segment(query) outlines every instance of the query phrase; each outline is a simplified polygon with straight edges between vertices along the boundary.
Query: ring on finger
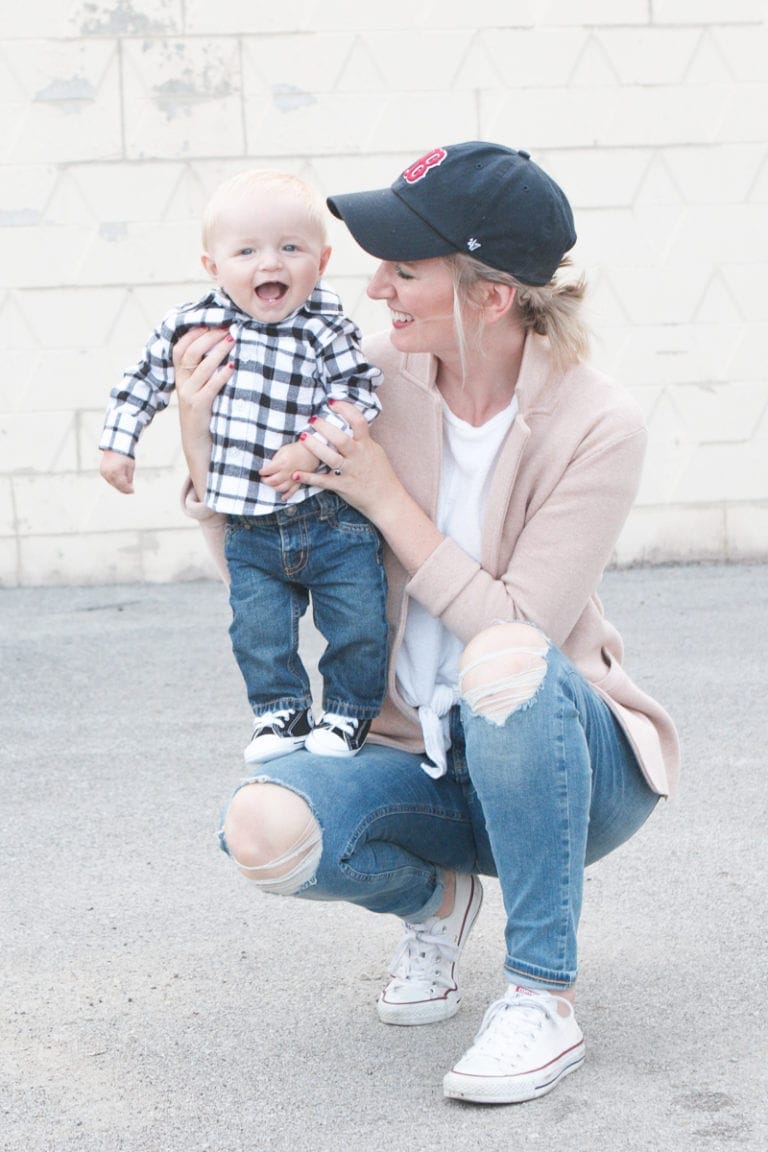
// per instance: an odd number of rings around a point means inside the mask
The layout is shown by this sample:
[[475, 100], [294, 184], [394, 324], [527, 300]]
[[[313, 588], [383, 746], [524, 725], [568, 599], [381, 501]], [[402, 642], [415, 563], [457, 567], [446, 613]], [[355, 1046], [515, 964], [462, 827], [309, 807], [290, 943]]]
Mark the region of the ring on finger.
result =
[[339, 466], [332, 469], [334, 475], [338, 477], [342, 475], [343, 468], [344, 464], [343, 458]]

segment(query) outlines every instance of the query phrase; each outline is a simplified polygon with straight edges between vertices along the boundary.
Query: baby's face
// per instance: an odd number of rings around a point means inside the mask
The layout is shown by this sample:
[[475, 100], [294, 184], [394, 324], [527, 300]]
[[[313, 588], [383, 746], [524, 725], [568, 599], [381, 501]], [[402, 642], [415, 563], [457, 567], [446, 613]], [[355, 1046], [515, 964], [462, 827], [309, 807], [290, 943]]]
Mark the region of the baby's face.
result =
[[257, 320], [266, 323], [281, 321], [292, 313], [307, 299], [324, 270], [330, 253], [318, 224], [312, 220], [298, 196], [286, 190], [266, 186], [248, 193], [247, 197], [236, 199], [219, 223], [203, 261], [207, 271], [239, 308]]

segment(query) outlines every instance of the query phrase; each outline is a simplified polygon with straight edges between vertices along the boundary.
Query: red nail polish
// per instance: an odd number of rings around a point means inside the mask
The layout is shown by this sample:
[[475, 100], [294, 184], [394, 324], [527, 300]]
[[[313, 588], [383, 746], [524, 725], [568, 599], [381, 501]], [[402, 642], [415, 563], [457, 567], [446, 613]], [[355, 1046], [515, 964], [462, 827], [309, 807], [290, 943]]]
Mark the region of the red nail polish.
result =
[[228, 332], [225, 338], [225, 342], [234, 344], [234, 337], [230, 334]]
[[304, 432], [302, 432], [299, 437], [299, 440], [304, 440], [308, 439], [308, 433]]
[[328, 402], [330, 406], [331, 405], [334, 405], [337, 401], [333, 398], [329, 398]]
[[319, 418], [315, 415], [313, 415], [308, 419], [308, 423], [312, 424], [316, 422]]

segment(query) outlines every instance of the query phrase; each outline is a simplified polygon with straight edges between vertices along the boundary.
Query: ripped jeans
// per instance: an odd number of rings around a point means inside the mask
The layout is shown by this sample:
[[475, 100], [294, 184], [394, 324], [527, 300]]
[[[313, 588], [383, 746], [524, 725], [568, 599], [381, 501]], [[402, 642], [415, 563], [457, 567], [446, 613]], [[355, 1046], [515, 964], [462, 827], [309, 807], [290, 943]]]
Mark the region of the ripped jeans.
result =
[[577, 931], [582, 901], [584, 868], [628, 839], [647, 820], [659, 798], [647, 785], [626, 736], [606, 704], [564, 655], [531, 627], [525, 626], [543, 645], [532, 652], [539, 667], [516, 697], [489, 711], [471, 691], [451, 710], [447, 774], [435, 780], [422, 770], [420, 755], [368, 743], [354, 759], [338, 759], [297, 752], [270, 763], [239, 787], [261, 781], [279, 783], [302, 797], [312, 813], [296, 864], [281, 881], [257, 882], [265, 890], [292, 894], [305, 899], [346, 901], [417, 923], [434, 914], [444, 899], [443, 869], [498, 876], [506, 911], [504, 968], [507, 980], [532, 987], [570, 988], [577, 976]]

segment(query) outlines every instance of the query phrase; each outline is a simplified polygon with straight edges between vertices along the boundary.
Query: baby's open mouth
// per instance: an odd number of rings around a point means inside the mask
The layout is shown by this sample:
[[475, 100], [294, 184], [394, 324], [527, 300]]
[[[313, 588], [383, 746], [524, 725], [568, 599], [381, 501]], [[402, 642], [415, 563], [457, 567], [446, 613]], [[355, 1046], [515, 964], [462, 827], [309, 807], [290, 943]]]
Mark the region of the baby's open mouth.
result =
[[258, 286], [255, 290], [257, 296], [263, 301], [269, 303], [274, 303], [280, 301], [287, 291], [287, 286], [279, 282], [266, 282]]

